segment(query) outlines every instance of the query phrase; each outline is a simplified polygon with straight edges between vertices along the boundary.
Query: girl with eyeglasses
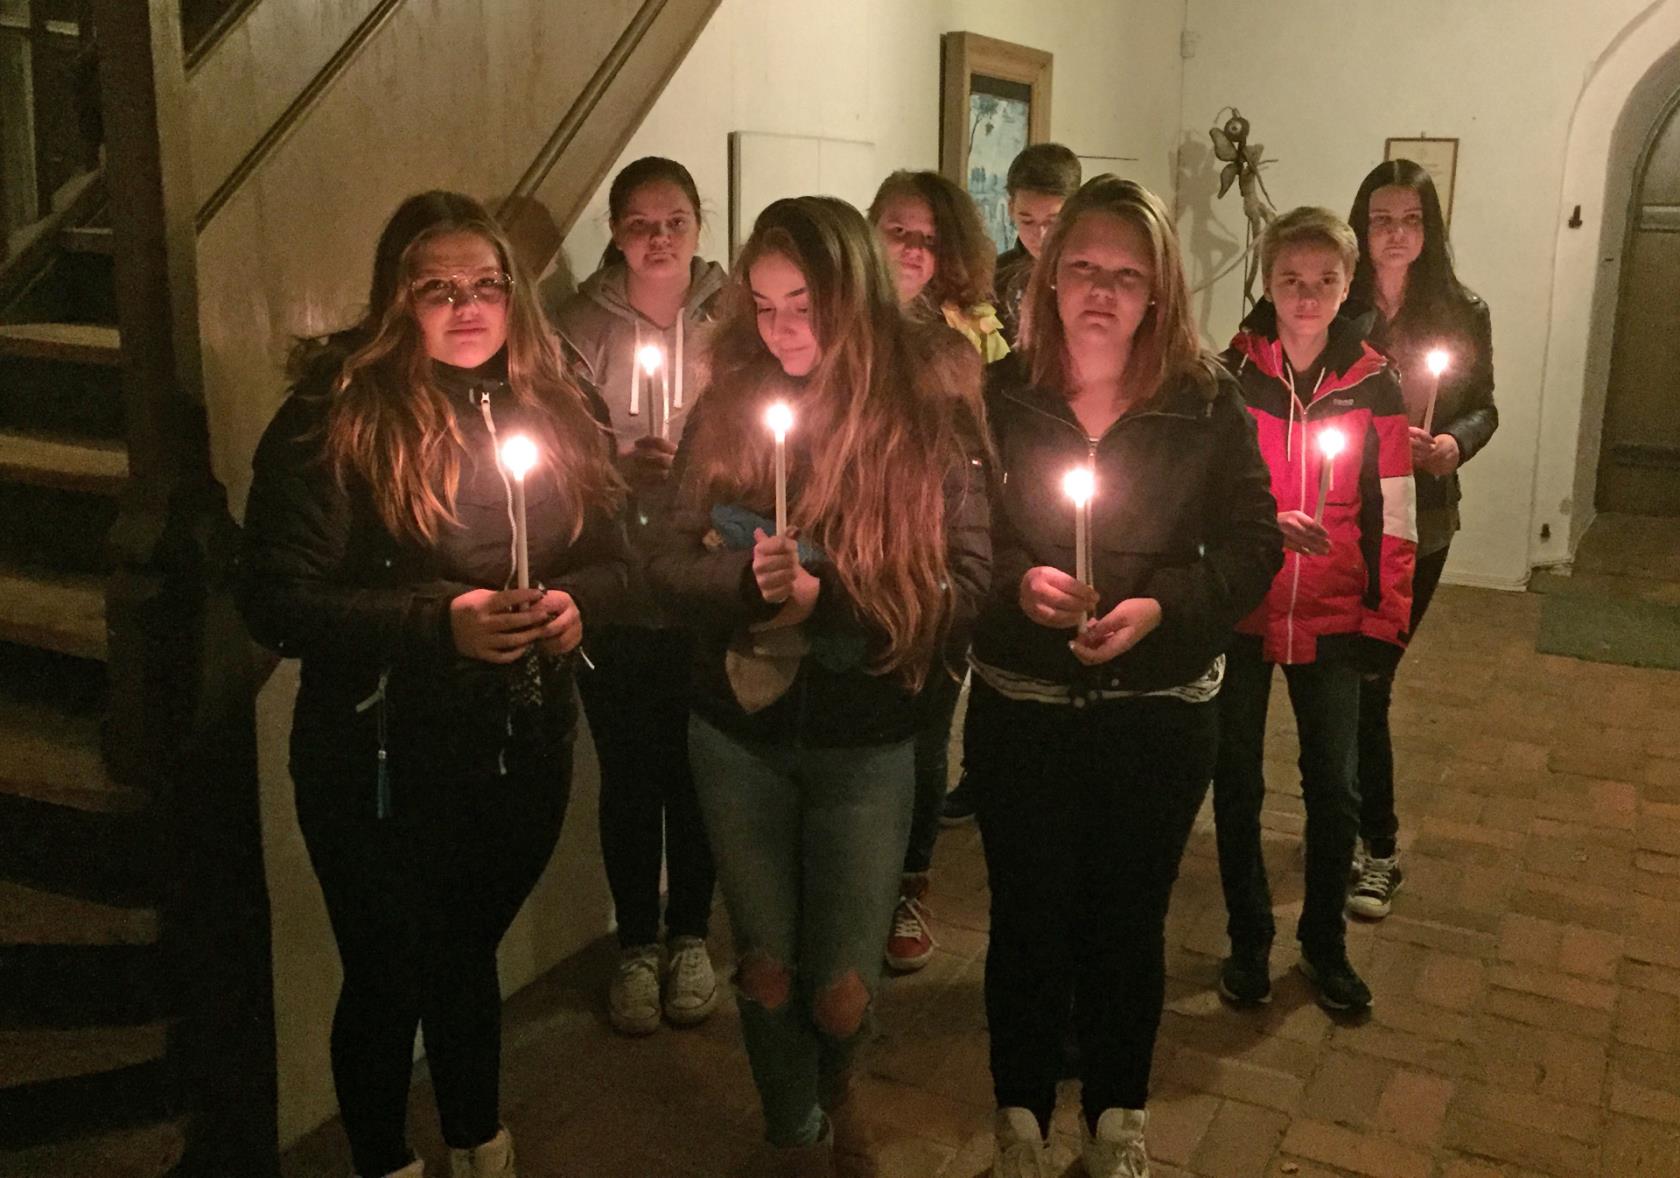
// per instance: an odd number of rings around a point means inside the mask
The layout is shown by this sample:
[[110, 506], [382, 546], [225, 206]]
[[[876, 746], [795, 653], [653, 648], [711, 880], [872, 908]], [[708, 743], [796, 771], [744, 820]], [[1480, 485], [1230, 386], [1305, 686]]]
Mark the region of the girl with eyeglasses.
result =
[[[1491, 321], [1487, 304], [1456, 277], [1441, 203], [1430, 173], [1410, 160], [1392, 160], [1373, 168], [1358, 189], [1349, 218], [1360, 248], [1348, 303], [1364, 320], [1369, 340], [1391, 356], [1401, 372], [1416, 485], [1418, 541], [1409, 628], [1415, 634], [1439, 583], [1459, 521], [1460, 486], [1457, 470], [1485, 446], [1499, 425], [1494, 390]], [[1358, 774], [1361, 846], [1355, 853], [1348, 912], [1365, 919], [1381, 919], [1388, 914], [1401, 881], [1389, 713], [1400, 648], [1385, 647], [1387, 656], [1363, 676], [1358, 721]], [[1424, 428], [1430, 389], [1436, 379], [1428, 369], [1428, 355], [1434, 350], [1444, 357], [1428, 430]]]
[[[712, 382], [690, 417], [670, 484], [674, 500], [647, 568], [655, 589], [696, 631], [696, 689], [688, 736], [694, 774], [737, 947], [740, 1022], [771, 1141], [787, 1174], [859, 1176], [875, 1172], [850, 1093], [854, 1055], [865, 1038], [908, 835], [913, 787], [913, 748], [936, 678], [954, 674], [990, 570], [988, 494], [978, 429], [979, 362], [973, 350], [946, 330], [930, 332], [904, 318], [873, 232], [855, 208], [829, 197], [777, 200], [760, 215], [739, 259], [714, 349]], [[785, 453], [787, 533], [776, 535], [776, 461], [766, 413], [779, 400], [792, 412]]]
[[[598, 667], [578, 682], [602, 771], [599, 816], [602, 857], [615, 908], [620, 955], [607, 995], [610, 1024], [626, 1035], [652, 1034], [664, 1019], [679, 1027], [702, 1023], [714, 1010], [721, 994], [706, 944], [716, 877], [687, 758], [691, 636], [650, 597], [640, 559], [632, 562], [632, 592], [617, 624], [597, 630], [591, 639]], [[645, 554], [652, 498], [668, 478], [682, 419], [703, 386], [713, 317], [727, 275], [721, 266], [697, 257], [701, 222], [700, 197], [688, 170], [674, 160], [646, 156], [624, 167], [613, 180], [608, 200], [612, 238], [599, 268], [555, 314], [578, 378], [599, 392], [610, 411], [619, 447], [619, 467], [632, 489], [624, 517], [634, 553]], [[666, 958], [659, 947], [661, 865], [669, 882], [664, 914]], [[638, 357], [646, 348], [660, 361], [657, 370], [638, 379]], [[661, 419], [668, 405], [673, 422]]]
[[[901, 306], [913, 320], [947, 325], [969, 341], [988, 365], [1010, 354], [1001, 323], [991, 303], [995, 257], [972, 198], [957, 185], [935, 172], [893, 172], [879, 187], [868, 212], [889, 261]], [[952, 724], [961, 689], [961, 670], [954, 676], [938, 676], [930, 685], [928, 724], [917, 735], [915, 754], [917, 787], [898, 903], [887, 940], [886, 963], [897, 972], [910, 972], [924, 968], [936, 951], [927, 908], [932, 858], [949, 781], [948, 749]]]
[[[366, 314], [348, 330], [296, 352], [293, 389], [259, 443], [246, 515], [240, 591], [243, 613], [259, 642], [302, 663], [290, 744], [299, 822], [326, 904], [344, 973], [331, 1033], [331, 1068], [357, 1174], [421, 1178], [405, 1128], [415, 1030], [423, 1034], [442, 1127], [456, 1178], [513, 1178], [513, 1143], [499, 1123], [500, 994], [495, 950], [553, 852], [569, 795], [573, 745], [572, 660], [585, 632], [625, 590], [627, 557], [614, 518], [621, 495], [602, 407], [564, 376], [558, 347], [501, 230], [471, 197], [434, 190], [403, 202], [378, 238]], [[517, 588], [513, 488], [497, 447], [517, 434], [534, 443], [536, 461], [524, 478], [531, 589]]]

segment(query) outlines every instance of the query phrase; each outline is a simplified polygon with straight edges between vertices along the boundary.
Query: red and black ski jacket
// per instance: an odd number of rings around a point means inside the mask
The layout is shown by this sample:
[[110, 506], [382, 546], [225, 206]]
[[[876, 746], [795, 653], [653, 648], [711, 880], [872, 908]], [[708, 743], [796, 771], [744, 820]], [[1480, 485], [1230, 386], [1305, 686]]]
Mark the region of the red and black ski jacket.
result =
[[1333, 460], [1322, 522], [1329, 533], [1333, 550], [1323, 557], [1288, 552], [1263, 604], [1238, 624], [1237, 633], [1260, 637], [1266, 661], [1291, 664], [1336, 657], [1373, 661], [1368, 639], [1383, 644], [1395, 659], [1409, 638], [1412, 579], [1416, 545], [1415, 495], [1405, 407], [1393, 367], [1345, 317], [1334, 320], [1314, 388], [1298, 387], [1277, 335], [1275, 309], [1264, 300], [1248, 316], [1222, 359], [1238, 380], [1255, 425], [1279, 511], [1316, 512], [1324, 461], [1318, 435], [1331, 428], [1341, 431], [1346, 444]]

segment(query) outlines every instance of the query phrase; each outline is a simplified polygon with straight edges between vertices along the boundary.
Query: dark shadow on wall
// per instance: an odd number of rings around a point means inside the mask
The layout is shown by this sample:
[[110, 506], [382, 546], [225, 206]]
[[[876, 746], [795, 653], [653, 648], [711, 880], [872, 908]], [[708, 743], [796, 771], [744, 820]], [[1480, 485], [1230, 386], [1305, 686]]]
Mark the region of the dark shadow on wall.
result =
[[[1211, 335], [1209, 342], [1222, 349], [1242, 314], [1240, 258], [1245, 248], [1243, 237], [1234, 235], [1215, 215], [1221, 163], [1217, 160], [1205, 133], [1186, 132], [1178, 149], [1178, 194], [1181, 239], [1195, 317]], [[1237, 276], [1235, 283], [1222, 285], [1211, 280], [1229, 266]], [[1228, 305], [1215, 306], [1216, 291], [1229, 291]], [[1234, 191], [1229, 197], [1239, 221], [1242, 214]]]

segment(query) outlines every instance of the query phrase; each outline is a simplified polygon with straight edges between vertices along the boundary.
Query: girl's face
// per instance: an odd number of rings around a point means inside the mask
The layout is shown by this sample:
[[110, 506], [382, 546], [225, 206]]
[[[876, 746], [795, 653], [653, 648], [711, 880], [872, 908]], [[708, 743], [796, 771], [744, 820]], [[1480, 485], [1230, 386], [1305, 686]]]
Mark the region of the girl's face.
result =
[[894, 274], [900, 304], [907, 304], [919, 296], [937, 272], [937, 261], [934, 251], [936, 240], [933, 211], [925, 200], [914, 196], [898, 196], [889, 200], [883, 208], [876, 226]]
[[1266, 281], [1267, 292], [1274, 304], [1280, 330], [1304, 338], [1314, 338], [1327, 330], [1348, 294], [1349, 278], [1341, 252], [1330, 243], [1307, 240], [1285, 246], [1278, 252]]
[[1150, 241], [1140, 226], [1108, 212], [1094, 211], [1083, 214], [1069, 230], [1056, 265], [1055, 289], [1058, 312], [1069, 348], [1073, 353], [1128, 344], [1147, 314], [1155, 287], [1155, 269]]
[[680, 185], [664, 180], [654, 180], [639, 186], [629, 194], [623, 214], [613, 225], [613, 240], [625, 257], [631, 272], [644, 279], [687, 279], [698, 246], [700, 226], [698, 212]]
[[1368, 210], [1367, 248], [1372, 266], [1379, 270], [1407, 269], [1421, 254], [1425, 236], [1423, 207], [1419, 192], [1409, 187], [1396, 185], [1378, 188], [1371, 194]]
[[812, 324], [811, 308], [812, 300], [803, 271], [790, 259], [779, 253], [767, 253], [749, 267], [748, 279], [756, 310], [758, 332], [765, 346], [789, 377], [805, 377], [816, 367], [822, 355]]
[[476, 232], [464, 230], [440, 234], [422, 242], [414, 255], [409, 294], [413, 314], [421, 332], [427, 353], [433, 360], [465, 368], [477, 367], [498, 352], [507, 341], [510, 281], [494, 243]]

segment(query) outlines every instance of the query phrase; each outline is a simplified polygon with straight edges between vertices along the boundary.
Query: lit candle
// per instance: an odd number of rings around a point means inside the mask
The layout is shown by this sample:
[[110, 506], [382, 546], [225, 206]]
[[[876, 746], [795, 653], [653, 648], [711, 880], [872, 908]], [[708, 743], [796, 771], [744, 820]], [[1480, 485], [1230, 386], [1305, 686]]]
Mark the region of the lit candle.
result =
[[680, 310], [675, 325], [675, 342], [672, 368], [674, 379], [674, 406], [677, 411], [682, 411], [684, 404], [684, 321]]
[[1425, 433], [1432, 435], [1432, 425], [1438, 390], [1440, 376], [1449, 367], [1450, 357], [1445, 350], [1437, 348], [1430, 351], [1426, 357], [1426, 365], [1431, 377], [1428, 389], [1426, 407], [1422, 427]]
[[511, 435], [501, 446], [500, 455], [503, 466], [512, 477], [516, 587], [522, 589], [530, 588], [528, 541], [525, 488], [524, 480], [527, 473], [535, 464], [537, 457], [536, 445], [526, 435]]
[[770, 406], [766, 413], [766, 423], [774, 435], [774, 465], [776, 532], [778, 536], [785, 534], [788, 526], [787, 514], [786, 461], [785, 439], [793, 424], [792, 409], [783, 401], [777, 401]]
[[[660, 373], [664, 366], [664, 352], [657, 344], [647, 344], [638, 348], [637, 363], [651, 402], [655, 374]], [[658, 412], [650, 403], [649, 422], [649, 435], [667, 438], [670, 405], [668, 380], [661, 379]]]
[[[1094, 494], [1094, 473], [1090, 467], [1080, 466], [1068, 471], [1063, 480], [1064, 493], [1073, 501], [1075, 509], [1075, 578], [1083, 585], [1092, 585], [1090, 518], [1090, 504]], [[1081, 630], [1089, 619], [1088, 612], [1082, 615]]]
[[1333, 485], [1333, 471], [1334, 459], [1345, 449], [1346, 439], [1341, 430], [1333, 427], [1326, 427], [1317, 431], [1317, 444], [1322, 457], [1320, 472], [1317, 507], [1313, 518], [1315, 523], [1322, 523], [1328, 493]]

